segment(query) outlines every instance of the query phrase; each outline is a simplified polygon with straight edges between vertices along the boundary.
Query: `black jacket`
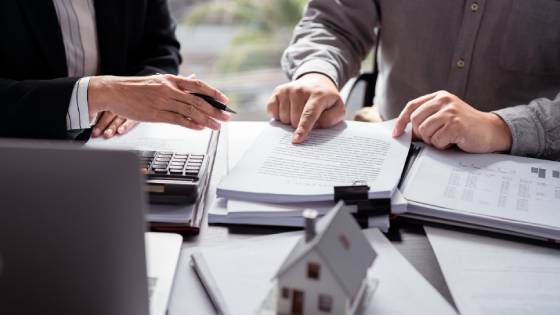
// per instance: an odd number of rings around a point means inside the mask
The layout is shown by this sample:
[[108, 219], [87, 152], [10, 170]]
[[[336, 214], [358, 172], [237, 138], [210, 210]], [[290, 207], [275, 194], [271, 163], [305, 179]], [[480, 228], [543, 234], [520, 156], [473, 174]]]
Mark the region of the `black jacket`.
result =
[[[66, 116], [73, 88], [78, 78], [67, 77], [67, 67], [62, 35], [52, 0], [0, 0], [0, 137], [52, 138], [66, 138]], [[156, 73], [177, 73], [180, 62], [179, 45], [174, 34], [175, 27], [170, 16], [166, 0], [94, 0], [99, 52], [100, 74], [131, 76], [136, 75], [148, 75]]]

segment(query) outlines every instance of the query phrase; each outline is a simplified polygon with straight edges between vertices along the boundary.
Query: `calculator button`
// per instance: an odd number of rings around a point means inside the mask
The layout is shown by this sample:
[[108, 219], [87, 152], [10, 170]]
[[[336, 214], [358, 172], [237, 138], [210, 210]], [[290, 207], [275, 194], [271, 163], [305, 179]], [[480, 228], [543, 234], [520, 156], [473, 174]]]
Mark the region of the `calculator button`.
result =
[[182, 158], [186, 159], [188, 156], [188, 154], [175, 154], [175, 156], [173, 157], [178, 158]]
[[183, 174], [183, 170], [181, 169], [171, 169], [170, 172], [172, 174]]
[[160, 168], [153, 169], [154, 172], [158, 174], [165, 174], [167, 173], [167, 169], [161, 168]]

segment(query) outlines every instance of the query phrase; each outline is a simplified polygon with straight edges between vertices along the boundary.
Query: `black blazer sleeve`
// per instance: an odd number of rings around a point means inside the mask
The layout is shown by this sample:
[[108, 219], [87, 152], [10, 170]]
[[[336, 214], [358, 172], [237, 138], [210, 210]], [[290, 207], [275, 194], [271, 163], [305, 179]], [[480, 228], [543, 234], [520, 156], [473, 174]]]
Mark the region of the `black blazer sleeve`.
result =
[[66, 118], [72, 91], [78, 78], [64, 78], [45, 80], [27, 80], [19, 81], [0, 78], [0, 102], [2, 110], [0, 114], [0, 137], [13, 137], [63, 139], [67, 137], [67, 129]]

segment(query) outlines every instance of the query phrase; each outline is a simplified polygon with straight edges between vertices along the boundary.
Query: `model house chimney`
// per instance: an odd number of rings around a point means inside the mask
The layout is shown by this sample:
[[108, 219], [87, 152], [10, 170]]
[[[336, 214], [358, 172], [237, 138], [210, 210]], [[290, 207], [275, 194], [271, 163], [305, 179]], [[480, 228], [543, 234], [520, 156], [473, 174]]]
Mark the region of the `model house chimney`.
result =
[[316, 229], [315, 225], [316, 223], [316, 219], [318, 215], [318, 211], [311, 209], [307, 209], [303, 211], [303, 215], [305, 222], [305, 241], [306, 243], [312, 241], [313, 239], [316, 235]]

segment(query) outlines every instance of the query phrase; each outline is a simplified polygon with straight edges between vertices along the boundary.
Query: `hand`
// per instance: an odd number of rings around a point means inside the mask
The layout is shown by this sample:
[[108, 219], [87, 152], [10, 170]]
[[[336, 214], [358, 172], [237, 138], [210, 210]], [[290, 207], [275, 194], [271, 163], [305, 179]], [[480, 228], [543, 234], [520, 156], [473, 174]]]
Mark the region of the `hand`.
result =
[[99, 117], [96, 124], [93, 129], [92, 133], [93, 137], [98, 137], [102, 135], [107, 139], [112, 137], [117, 134], [122, 135], [126, 133], [131, 129], [139, 123], [136, 121], [122, 117], [118, 116], [111, 112], [103, 112]]
[[456, 96], [445, 91], [441, 91], [423, 96], [409, 102], [398, 117], [393, 133], [394, 138], [402, 135], [408, 122], [412, 122], [413, 134], [428, 144], [440, 149], [446, 149], [454, 144], [464, 151], [472, 153], [485, 153], [510, 150], [512, 140], [511, 131], [505, 122], [496, 114], [479, 111], [469, 105]]
[[323, 128], [328, 128], [343, 120], [345, 116], [345, 108], [335, 84], [325, 75], [317, 73], [309, 73], [292, 82], [277, 87], [274, 92], [267, 105], [267, 112], [273, 118], [285, 124], [289, 124], [296, 129], [292, 139], [292, 143], [302, 143], [314, 127]]
[[127, 77], [99, 76], [91, 78], [88, 93], [88, 99], [90, 115], [94, 115], [99, 112], [110, 111], [116, 115], [137, 121], [158, 122], [164, 122], [183, 126], [188, 128], [200, 130], [206, 127], [216, 130], [220, 128], [219, 121], [228, 121], [232, 117], [228, 114], [213, 107], [200, 98], [189, 93], [192, 92], [199, 92], [210, 96], [224, 103], [230, 101], [225, 95], [201, 81], [191, 77], [187, 78], [173, 75], [155, 75], [143, 77]]

